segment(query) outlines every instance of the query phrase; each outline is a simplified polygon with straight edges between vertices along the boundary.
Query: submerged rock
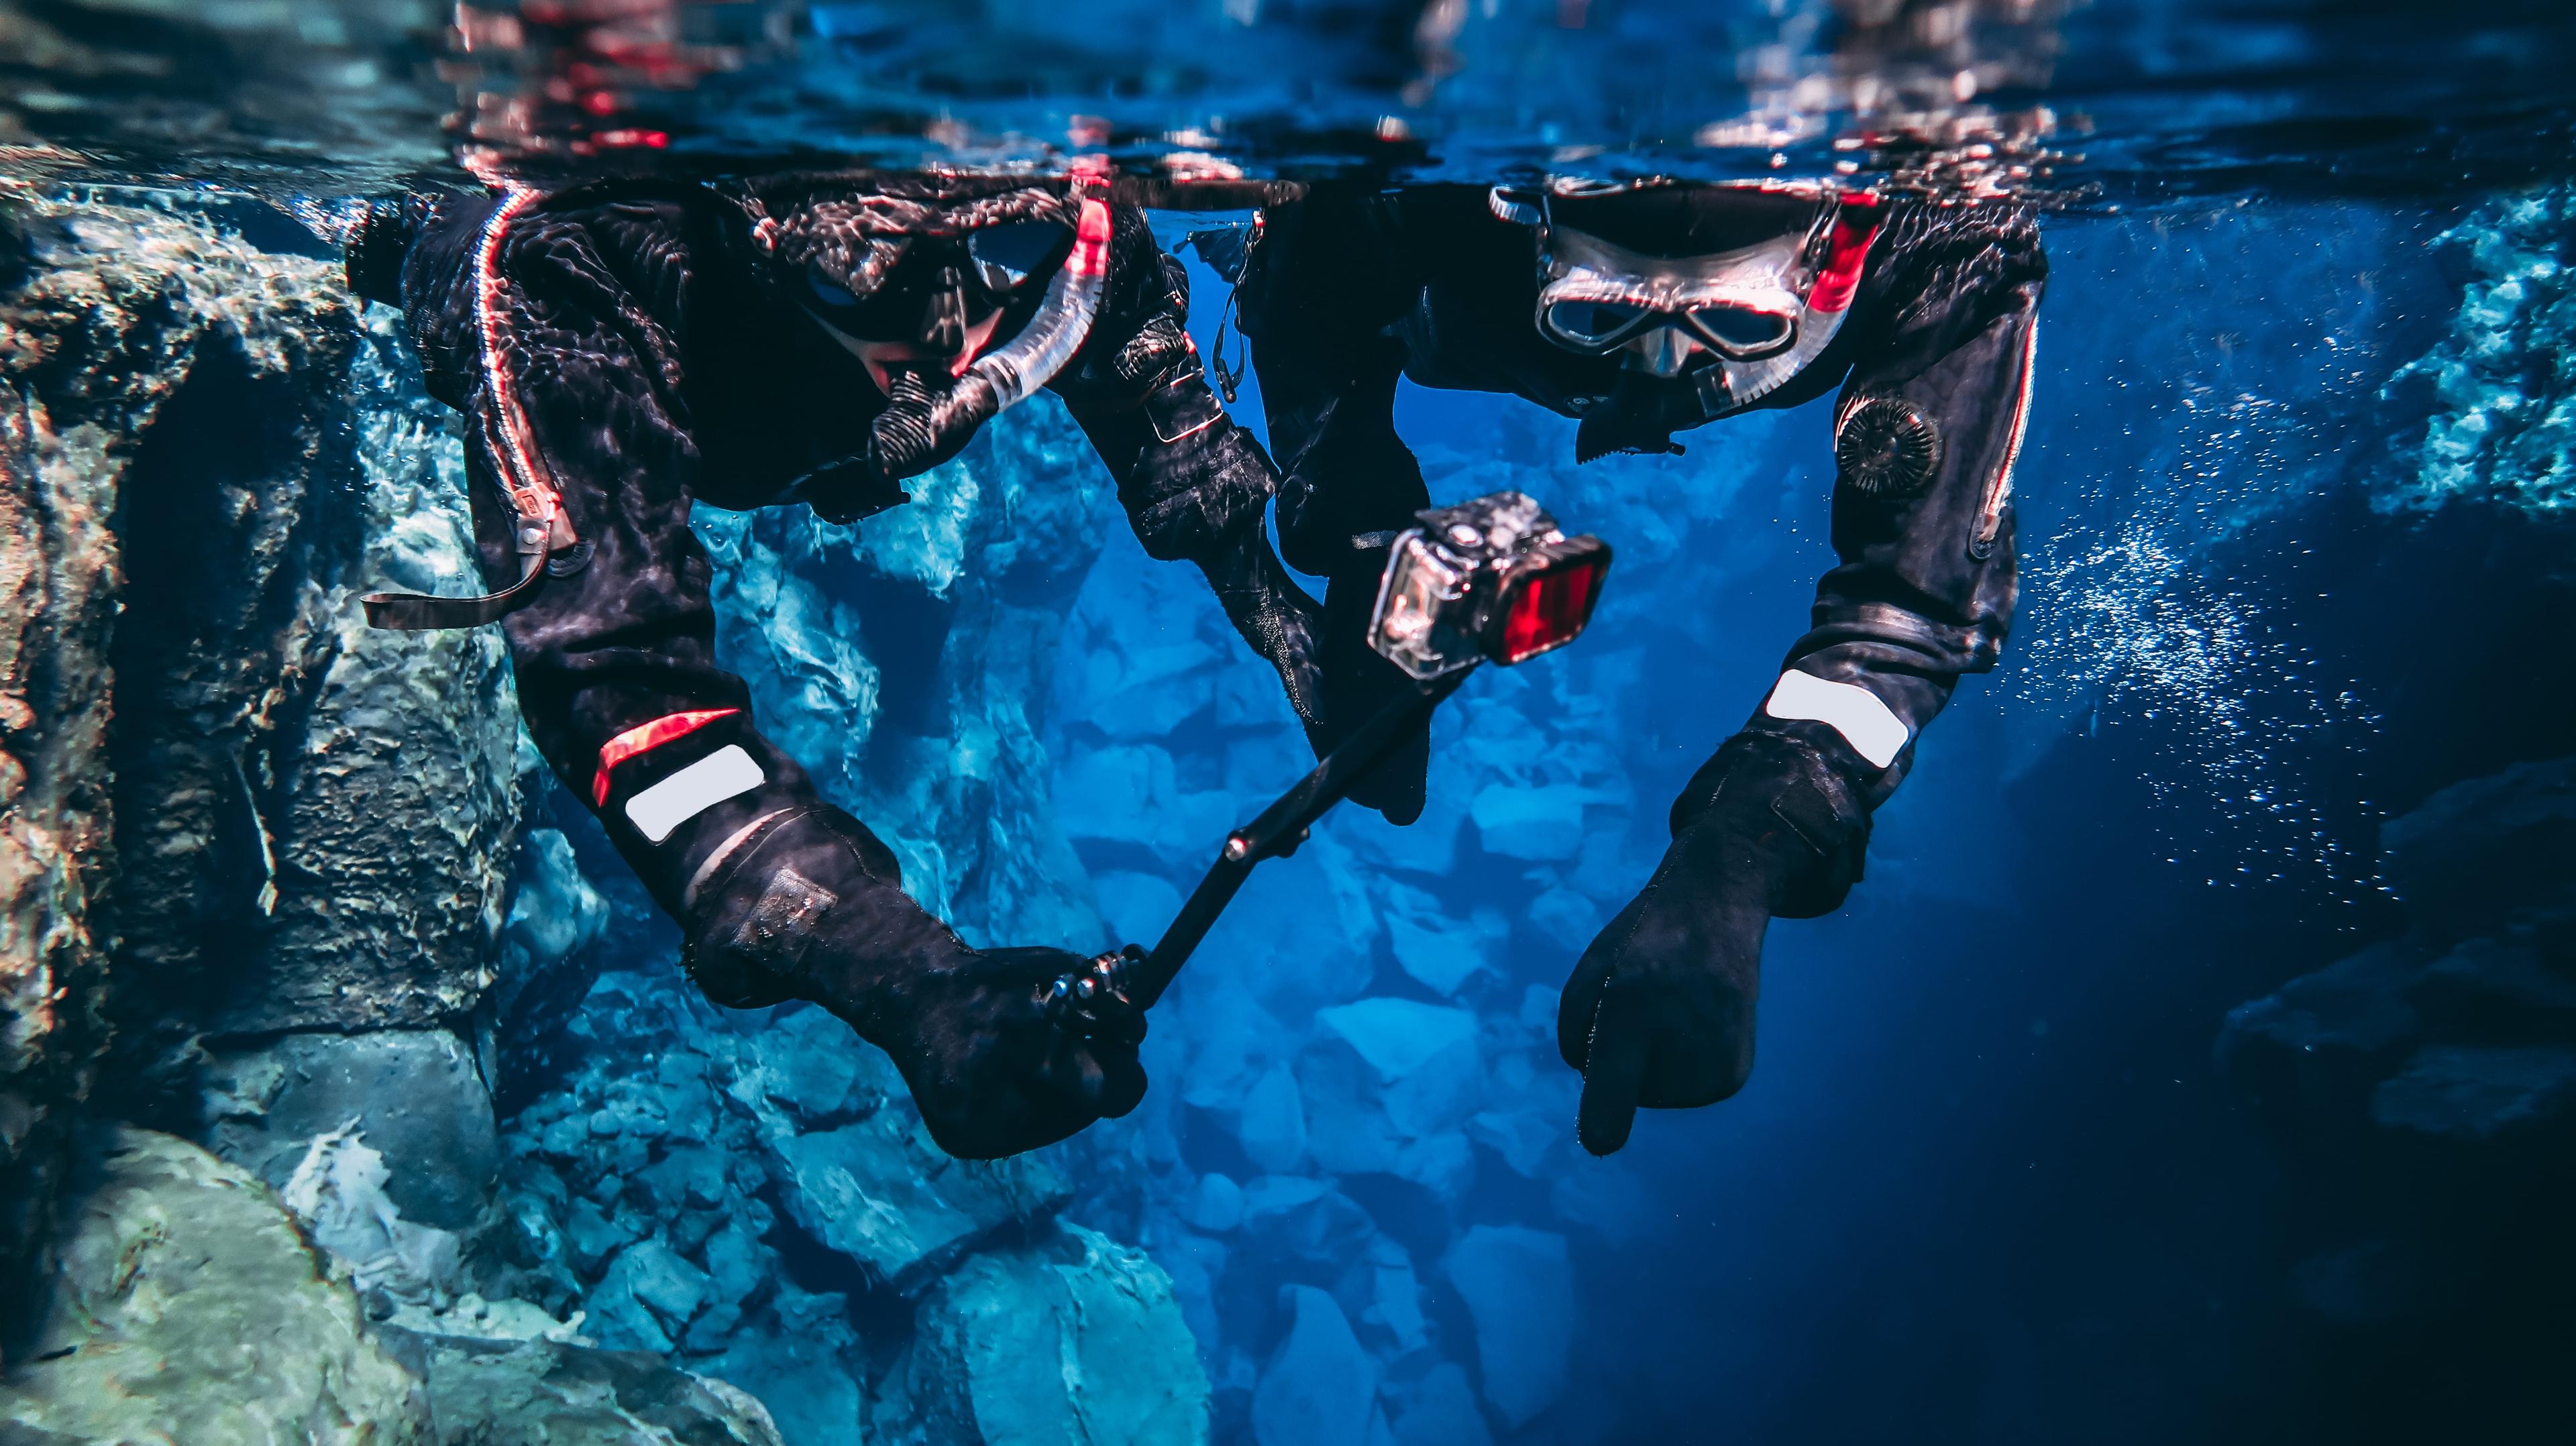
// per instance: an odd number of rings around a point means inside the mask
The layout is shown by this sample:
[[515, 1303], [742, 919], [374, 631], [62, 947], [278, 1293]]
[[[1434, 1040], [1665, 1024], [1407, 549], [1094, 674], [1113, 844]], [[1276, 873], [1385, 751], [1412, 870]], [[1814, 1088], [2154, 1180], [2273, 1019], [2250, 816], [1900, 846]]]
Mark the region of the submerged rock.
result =
[[966, 1262], [925, 1297], [908, 1364], [892, 1377], [876, 1414], [872, 1439], [925, 1446], [1049, 1446], [1069, 1442], [1116, 1442], [1126, 1446], [1197, 1446], [1208, 1439], [1208, 1384], [1167, 1275], [1143, 1255], [1076, 1226], [1061, 1226], [1025, 1246], [982, 1254]]
[[382, 1030], [355, 1034], [294, 1033], [250, 1048], [218, 1049], [205, 1065], [210, 1147], [282, 1190], [318, 1136], [354, 1128], [387, 1162], [386, 1197], [410, 1220], [452, 1232], [477, 1226], [487, 1206], [500, 1159], [491, 1099], [477, 1062], [462, 1040], [444, 1030]]
[[1475, 1101], [1482, 1075], [1478, 1017], [1468, 1011], [1390, 997], [1378, 997], [1319, 1011], [1317, 1037], [1297, 1066], [1308, 1118], [1309, 1143], [1319, 1165], [1339, 1174], [1383, 1173], [1401, 1176], [1451, 1198], [1462, 1190], [1473, 1163], [1461, 1128]]
[[1564, 1236], [1517, 1226], [1475, 1226], [1458, 1239], [1443, 1262], [1443, 1271], [1465, 1302], [1473, 1322], [1483, 1396], [1508, 1426], [1517, 1429], [1551, 1406], [1564, 1389], [1574, 1330], [1575, 1297], [1574, 1277]]
[[2565, 882], [2567, 852], [2576, 836], [2576, 758], [2526, 764], [2445, 789], [2386, 826], [2387, 873], [2407, 904], [2409, 935], [2379, 943], [2230, 1012], [2218, 1046], [2218, 1064], [2257, 1107], [2304, 1202], [2290, 1236], [2307, 1253], [2292, 1273], [2299, 1299], [2326, 1322], [2350, 1330], [2452, 1332], [2463, 1299], [2529, 1300], [2542, 1310], [2563, 1296], [2568, 1281], [2554, 1246], [2531, 1239], [2576, 1208], [2567, 1162], [2576, 1152], [2576, 898]]
[[[198, 1042], [306, 1030], [441, 1029], [473, 1009], [488, 984], [516, 818], [509, 759], [513, 717], [503, 645], [489, 630], [425, 638], [365, 629], [356, 595], [379, 583], [460, 584], [471, 558], [459, 446], [403, 361], [390, 310], [362, 314], [327, 261], [268, 252], [184, 207], [18, 192], [4, 226], [25, 263], [0, 295], [0, 569], [9, 623], [0, 644], [0, 932], [11, 1023], [0, 1058], [0, 1262], [27, 1258], [27, 1223], [45, 1208], [70, 1125], [53, 1117], [89, 1094], [83, 1070], [115, 1025], [113, 1067], [98, 1078], [118, 1110], [192, 1126]], [[94, 917], [114, 863], [118, 989], [103, 988], [105, 931]]]
[[1377, 1383], [1377, 1365], [1362, 1349], [1340, 1308], [1328, 1293], [1305, 1285], [1284, 1288], [1281, 1299], [1292, 1320], [1287, 1333], [1263, 1374], [1252, 1398], [1252, 1433], [1259, 1446], [1363, 1446], [1369, 1436]]
[[281, 1440], [373, 1446], [428, 1442], [419, 1381], [368, 1338], [354, 1292], [326, 1275], [290, 1216], [250, 1173], [171, 1136], [121, 1126], [96, 1140], [84, 1191], [63, 1234], [51, 1309], [27, 1360], [0, 1382], [0, 1417], [42, 1442], [114, 1442], [185, 1439], [193, 1446], [263, 1446]]
[[547, 1446], [785, 1446], [778, 1430], [760, 1401], [722, 1381], [678, 1371], [649, 1354], [595, 1350], [554, 1342], [475, 1339], [387, 1330], [387, 1348], [426, 1382], [425, 1446], [499, 1446], [503, 1443], [543, 1443]]

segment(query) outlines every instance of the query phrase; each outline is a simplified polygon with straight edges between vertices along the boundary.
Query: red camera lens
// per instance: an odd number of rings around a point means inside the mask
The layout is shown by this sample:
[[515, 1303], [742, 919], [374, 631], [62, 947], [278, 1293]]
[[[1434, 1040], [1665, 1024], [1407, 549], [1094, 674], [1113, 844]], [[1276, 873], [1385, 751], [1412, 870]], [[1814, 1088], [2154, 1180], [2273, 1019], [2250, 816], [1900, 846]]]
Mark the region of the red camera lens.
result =
[[1606, 548], [1588, 555], [1577, 556], [1523, 579], [1509, 598], [1498, 661], [1510, 665], [1571, 642], [1588, 625], [1609, 561]]

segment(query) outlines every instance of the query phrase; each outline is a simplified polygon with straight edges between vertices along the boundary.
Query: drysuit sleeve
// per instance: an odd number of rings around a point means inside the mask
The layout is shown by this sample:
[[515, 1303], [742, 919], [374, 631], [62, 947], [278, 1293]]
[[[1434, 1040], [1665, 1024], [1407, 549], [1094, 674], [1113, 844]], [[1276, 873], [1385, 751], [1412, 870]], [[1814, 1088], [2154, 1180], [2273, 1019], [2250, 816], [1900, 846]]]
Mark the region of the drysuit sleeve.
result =
[[1804, 829], [1824, 858], [1795, 888], [1784, 912], [1801, 916], [1835, 908], [1859, 871], [1869, 812], [1889, 796], [1911, 766], [1915, 740], [1946, 703], [1962, 674], [1993, 669], [2012, 620], [2016, 590], [2012, 489], [2028, 414], [2045, 260], [2032, 216], [2017, 208], [1925, 209], [1898, 217], [1855, 303], [1855, 360], [1835, 410], [1832, 542], [1840, 563], [1820, 581], [1811, 630], [1795, 643], [1762, 707], [1674, 806], [1676, 835], [1707, 805], [1730, 755], [1798, 753], [1836, 819], [1833, 825]]
[[1052, 384], [1107, 465], [1133, 528], [1148, 555], [1162, 561], [1187, 560], [1201, 569], [1234, 629], [1278, 672], [1289, 702], [1310, 730], [1321, 720], [1318, 648], [1322, 610], [1292, 579], [1269, 541], [1266, 516], [1279, 479], [1268, 454], [1221, 407], [1186, 329], [1190, 284], [1180, 261], [1160, 252], [1140, 211], [1121, 205], [1114, 210], [1110, 285], [1091, 335], [1074, 361]]
[[[404, 306], [432, 392], [467, 415], [469, 485], [487, 582], [517, 576], [502, 448], [516, 426], [580, 542], [555, 552], [534, 597], [503, 617], [526, 728], [557, 778], [593, 811], [654, 898], [684, 926], [693, 962], [717, 953], [702, 927], [723, 908], [708, 886], [756, 832], [784, 827], [847, 841], [839, 876], [808, 881], [845, 897], [865, 896], [882, 956], [922, 966], [964, 951], [954, 934], [903, 896], [893, 855], [864, 828], [820, 799], [804, 770], [757, 732], [747, 685], [716, 661], [709, 559], [688, 524], [702, 461], [686, 398], [688, 328], [718, 224], [703, 193], [683, 191], [596, 199], [561, 195], [504, 216], [486, 199], [415, 200], [365, 230], [350, 253], [353, 286]], [[701, 976], [720, 1003], [772, 1002], [783, 993], [754, 980]]]
[[1421, 286], [1400, 198], [1321, 191], [1270, 211], [1246, 261], [1240, 306], [1274, 446], [1281, 463], [1279, 523], [1287, 559], [1297, 570], [1330, 578], [1364, 572], [1372, 591], [1385, 554], [1355, 546], [1355, 539], [1410, 527], [1429, 501], [1419, 464], [1396, 430], [1393, 407], [1408, 348], [1388, 332]]
[[[1281, 474], [1277, 527], [1288, 564], [1327, 580], [1321, 643], [1323, 717], [1307, 731], [1320, 756], [1412, 687], [1404, 672], [1369, 648], [1365, 636], [1386, 556], [1382, 536], [1409, 528], [1430, 501], [1418, 463], [1394, 428], [1394, 400], [1407, 352], [1387, 331], [1422, 283], [1398, 198], [1321, 190], [1267, 212], [1245, 262], [1238, 301]], [[1392, 744], [1383, 762], [1354, 782], [1348, 797], [1402, 825], [1418, 817], [1424, 805], [1428, 726]]]

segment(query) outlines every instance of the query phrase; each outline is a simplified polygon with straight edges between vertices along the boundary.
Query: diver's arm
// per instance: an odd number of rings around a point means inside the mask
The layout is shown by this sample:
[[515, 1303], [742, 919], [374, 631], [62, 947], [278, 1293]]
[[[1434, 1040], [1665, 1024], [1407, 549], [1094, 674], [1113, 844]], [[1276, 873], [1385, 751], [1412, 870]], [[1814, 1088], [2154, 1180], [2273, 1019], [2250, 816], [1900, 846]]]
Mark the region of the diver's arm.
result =
[[[1744, 732], [1790, 742], [1830, 762], [1864, 809], [1883, 803], [1913, 764], [1913, 742], [1946, 703], [1962, 674], [1993, 669], [2010, 626], [2017, 592], [2011, 488], [2029, 405], [2038, 306], [2047, 272], [2034, 221], [2018, 208], [1938, 212], [1898, 222], [1890, 265], [1863, 290], [1859, 356], [1835, 409], [1837, 474], [1831, 537], [1840, 562], [1820, 582], [1811, 630], [1791, 647], [1782, 677]], [[1840, 903], [1840, 886], [1797, 900], [1798, 915], [1826, 912]], [[1688, 791], [1676, 805], [1675, 827], [1685, 826], [1695, 799]]]
[[[1417, 461], [1394, 428], [1394, 398], [1406, 358], [1405, 345], [1386, 334], [1422, 284], [1400, 198], [1322, 190], [1272, 210], [1248, 256], [1238, 301], [1275, 453], [1280, 460], [1278, 529], [1290, 565], [1327, 579], [1321, 651], [1324, 717], [1308, 734], [1320, 756], [1412, 687], [1409, 678], [1366, 644], [1367, 628], [1385, 558], [1383, 536], [1411, 527], [1430, 500]], [[1413, 822], [1424, 806], [1428, 726], [1394, 745], [1382, 763], [1355, 783], [1349, 797], [1400, 824]]]
[[[896, 1059], [936, 1139], [954, 1154], [999, 1155], [1037, 1146], [1132, 1105], [1145, 1086], [1131, 1049], [1064, 1040], [1034, 1003], [1037, 987], [1079, 960], [1058, 950], [976, 952], [904, 894], [895, 856], [862, 825], [821, 798], [803, 769], [756, 730], [747, 686], [716, 663], [708, 560], [688, 524], [702, 462], [683, 389], [703, 193], [679, 191], [529, 205], [496, 236], [489, 203], [465, 202], [408, 211], [400, 289], [435, 392], [469, 414], [471, 493], [486, 573], [517, 575], [492, 439], [519, 435], [586, 550], [562, 551], [531, 599], [503, 619], [528, 730], [558, 778], [582, 800], [686, 938], [685, 967], [715, 1001], [744, 1007], [802, 997], [824, 1004]], [[381, 297], [383, 232], [375, 232], [352, 279]]]
[[1899, 223], [1853, 317], [1857, 360], [1836, 413], [1838, 470], [1832, 541], [1842, 562], [1821, 582], [1813, 630], [1799, 640], [1757, 714], [1697, 772], [1671, 809], [1672, 845], [1648, 885], [1600, 934], [1578, 964], [1560, 1003], [1559, 1050], [1587, 1078], [1577, 1131], [1588, 1149], [1604, 1154], [1624, 1144], [1635, 1108], [1701, 1106], [1734, 1094], [1751, 1071], [1761, 943], [1771, 917], [1810, 917], [1836, 908], [1861, 873], [1871, 814], [1910, 767], [1914, 739], [1947, 700], [1960, 674], [1994, 666], [2015, 600], [2010, 482], [2026, 418], [2035, 322], [2046, 266], [2029, 216], [2000, 209], [1916, 214]]
[[1090, 340], [1054, 386], [1110, 470], [1134, 530], [1148, 555], [1160, 561], [1188, 560], [1200, 568], [1234, 629], [1279, 673], [1288, 701], [1311, 730], [1322, 718], [1317, 654], [1322, 610], [1292, 579], [1270, 544], [1265, 520], [1278, 475], [1260, 445], [1222, 409], [1186, 330], [1189, 282], [1180, 261], [1158, 253], [1140, 215], [1122, 207], [1114, 215], [1112, 285]]

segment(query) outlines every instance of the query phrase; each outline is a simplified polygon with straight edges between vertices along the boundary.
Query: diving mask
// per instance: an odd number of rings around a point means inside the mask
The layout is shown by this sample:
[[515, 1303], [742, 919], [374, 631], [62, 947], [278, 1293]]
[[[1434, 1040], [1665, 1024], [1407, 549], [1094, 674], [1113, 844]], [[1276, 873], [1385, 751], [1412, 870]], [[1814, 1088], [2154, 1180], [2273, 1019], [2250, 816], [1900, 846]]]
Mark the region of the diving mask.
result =
[[1541, 275], [1534, 324], [1552, 344], [1590, 356], [1629, 351], [1631, 366], [1661, 380], [1691, 377], [1708, 418], [1739, 410], [1787, 381], [1822, 352], [1842, 324], [1880, 220], [1876, 196], [1775, 183], [1746, 187], [1494, 188], [1489, 203], [1495, 216], [1536, 230]]

